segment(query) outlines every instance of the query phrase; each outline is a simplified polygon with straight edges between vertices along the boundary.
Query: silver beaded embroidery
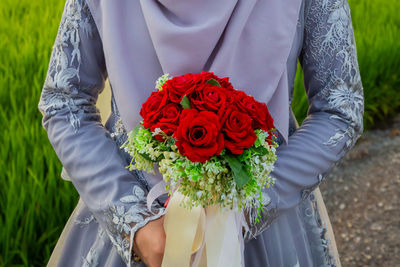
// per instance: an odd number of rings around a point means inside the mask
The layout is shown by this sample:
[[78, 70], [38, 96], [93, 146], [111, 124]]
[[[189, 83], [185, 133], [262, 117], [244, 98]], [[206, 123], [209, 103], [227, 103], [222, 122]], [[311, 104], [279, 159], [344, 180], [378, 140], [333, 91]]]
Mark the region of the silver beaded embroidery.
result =
[[343, 139], [347, 137], [344, 149], [349, 150], [361, 134], [363, 130], [363, 119], [364, 105], [363, 90], [357, 60], [356, 49], [349, 6], [346, 0], [326, 0], [316, 1], [314, 0], [307, 15], [305, 23], [305, 46], [304, 61], [315, 65], [316, 71], [316, 80], [320, 82], [322, 89], [315, 97], [319, 98], [328, 104], [321, 109], [333, 113], [329, 118], [342, 121], [348, 125], [346, 129], [336, 129], [336, 133], [328, 138], [324, 145], [335, 146]]
[[137, 185], [134, 185], [131, 194], [120, 198], [121, 205], [111, 205], [108, 210], [105, 211], [105, 214], [108, 219], [108, 230], [110, 239], [116, 248], [119, 254], [123, 257], [125, 262], [132, 262], [131, 244], [135, 232], [140, 228], [147, 224], [149, 221], [154, 220], [164, 215], [165, 209], [159, 207], [155, 204], [152, 206], [158, 211], [154, 214], [147, 209], [145, 191]]
[[[75, 130], [76, 132], [80, 125], [80, 116], [85, 113], [90, 114], [99, 114], [96, 105], [96, 99], [90, 96], [83, 98], [79, 95], [79, 91], [89, 89], [79, 88], [81, 59], [80, 42], [80, 30], [89, 37], [93, 37], [93, 26], [91, 23], [93, 19], [90, 14], [87, 4], [84, 0], [67, 0], [65, 6], [50, 60], [49, 67], [38, 107], [42, 114], [52, 116], [62, 109], [66, 109], [68, 113], [67, 119]], [[68, 54], [66, 51], [71, 50]]]

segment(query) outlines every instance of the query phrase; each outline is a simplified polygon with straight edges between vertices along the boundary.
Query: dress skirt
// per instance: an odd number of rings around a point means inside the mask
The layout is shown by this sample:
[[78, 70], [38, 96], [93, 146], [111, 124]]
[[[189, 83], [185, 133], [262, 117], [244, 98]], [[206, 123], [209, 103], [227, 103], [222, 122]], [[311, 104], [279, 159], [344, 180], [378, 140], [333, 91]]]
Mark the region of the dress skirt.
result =
[[[298, 206], [281, 215], [271, 224], [269, 228], [256, 238], [248, 242], [245, 246], [245, 267], [258, 267], [321, 266], [341, 266], [333, 232], [319, 188], [317, 188], [307, 199]], [[108, 238], [82, 200], [80, 198], [77, 205], [72, 213], [63, 230], [54, 249], [47, 266], [102, 266], [113, 267], [126, 266]], [[144, 267], [143, 263], [136, 266]]]

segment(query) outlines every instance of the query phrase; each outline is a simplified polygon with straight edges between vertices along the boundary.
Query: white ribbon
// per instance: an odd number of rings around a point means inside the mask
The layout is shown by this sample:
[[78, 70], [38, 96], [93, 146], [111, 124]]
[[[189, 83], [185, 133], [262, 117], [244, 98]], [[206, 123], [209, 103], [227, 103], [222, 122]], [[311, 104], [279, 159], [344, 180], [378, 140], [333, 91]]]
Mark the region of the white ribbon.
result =
[[[163, 267], [173, 267], [176, 262], [180, 263], [180, 267], [244, 267], [244, 242], [242, 232], [242, 227], [248, 227], [242, 211], [239, 213], [232, 210], [223, 210], [214, 205], [205, 208], [195, 207], [190, 212], [179, 205], [185, 197], [178, 192], [174, 192], [171, 197], [173, 211], [168, 205], [164, 222], [167, 238], [166, 247], [169, 243], [173, 246], [182, 247], [179, 249], [187, 251], [181, 255], [175, 248], [170, 247], [166, 248], [163, 260]], [[159, 181], [149, 192], [147, 198], [147, 206], [150, 210], [152, 203], [161, 195], [167, 193], [164, 181]], [[191, 248], [192, 257], [189, 253], [186, 248]], [[188, 244], [182, 244], [183, 240], [187, 240]]]

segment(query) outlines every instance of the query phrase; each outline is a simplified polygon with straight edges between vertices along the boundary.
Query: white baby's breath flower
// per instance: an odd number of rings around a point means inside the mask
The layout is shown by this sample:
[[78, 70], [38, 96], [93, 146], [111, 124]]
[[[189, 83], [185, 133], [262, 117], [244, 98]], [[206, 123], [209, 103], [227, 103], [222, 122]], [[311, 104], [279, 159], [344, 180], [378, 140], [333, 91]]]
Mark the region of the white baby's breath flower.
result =
[[152, 131], [152, 135], [154, 136], [165, 133], [160, 129], [162, 128], [156, 128], [155, 128], [153, 133]]
[[168, 73], [167, 73], [163, 75], [157, 79], [156, 84], [156, 89], [160, 91], [162, 91], [162, 87], [164, 83], [168, 80], [172, 78]]

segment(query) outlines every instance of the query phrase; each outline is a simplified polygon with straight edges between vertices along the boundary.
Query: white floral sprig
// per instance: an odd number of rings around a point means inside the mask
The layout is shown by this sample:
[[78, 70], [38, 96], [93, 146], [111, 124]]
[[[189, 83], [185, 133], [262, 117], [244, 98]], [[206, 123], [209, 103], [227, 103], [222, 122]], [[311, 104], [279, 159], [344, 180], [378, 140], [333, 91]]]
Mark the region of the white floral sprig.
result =
[[167, 73], [163, 75], [157, 79], [156, 84], [156, 89], [161, 91], [162, 89], [163, 84], [168, 80], [172, 78], [172, 77]]

